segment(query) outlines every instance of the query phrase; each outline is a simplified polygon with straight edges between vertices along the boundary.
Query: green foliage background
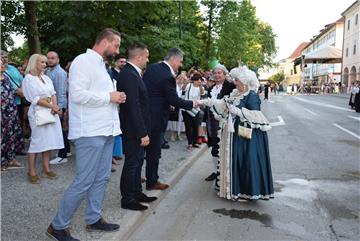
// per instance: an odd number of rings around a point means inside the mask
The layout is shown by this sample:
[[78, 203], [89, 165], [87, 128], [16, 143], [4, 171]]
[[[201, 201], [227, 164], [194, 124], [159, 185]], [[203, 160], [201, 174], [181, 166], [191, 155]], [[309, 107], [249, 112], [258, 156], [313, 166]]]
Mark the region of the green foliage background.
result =
[[[38, 1], [36, 13], [42, 51], [53, 50], [59, 53], [63, 64], [72, 59], [77, 55], [92, 47], [97, 33], [105, 27], [111, 27], [121, 32], [122, 36], [121, 52], [125, 54], [126, 47], [135, 41], [141, 41], [149, 47], [150, 55], [150, 62], [156, 62], [162, 60], [168, 49], [172, 47], [180, 47], [185, 51], [184, 68], [187, 69], [196, 64], [206, 69], [210, 57], [214, 55], [229, 68], [236, 66], [240, 60], [252, 67], [260, 68], [273, 66], [272, 60], [277, 50], [275, 44], [276, 36], [273, 32], [271, 26], [260, 21], [256, 16], [256, 9], [251, 4], [249, 0], [237, 1], [187, 1], [167, 1]], [[9, 49], [13, 44], [10, 34], [27, 34], [27, 25], [25, 20], [23, 2], [12, 0], [10, 1], [1, 1], [1, 42], [2, 48]], [[17, 48], [15, 52], [18, 60], [20, 56], [29, 55], [28, 48]], [[206, 8], [205, 14], [200, 14], [200, 3]]]

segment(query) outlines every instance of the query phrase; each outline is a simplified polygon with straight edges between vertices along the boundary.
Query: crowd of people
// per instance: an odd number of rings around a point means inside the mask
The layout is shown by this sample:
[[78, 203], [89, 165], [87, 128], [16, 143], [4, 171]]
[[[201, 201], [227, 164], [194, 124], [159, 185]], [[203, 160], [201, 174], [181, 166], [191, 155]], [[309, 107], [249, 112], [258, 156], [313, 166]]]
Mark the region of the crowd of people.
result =
[[[8, 64], [6, 51], [1, 52], [2, 124], [2, 150], [1, 171], [24, 166], [16, 160], [16, 155], [24, 153], [24, 132], [30, 137], [27, 178], [31, 184], [40, 184], [42, 178], [57, 179], [58, 175], [50, 169], [51, 165], [66, 163], [72, 152], [76, 154], [76, 173], [73, 181], [60, 201], [57, 212], [46, 233], [56, 240], [78, 240], [71, 236], [69, 229], [71, 218], [84, 198], [86, 199], [85, 218], [87, 231], [116, 231], [120, 228], [118, 224], [108, 222], [101, 216], [106, 186], [112, 173], [124, 154], [124, 163], [120, 180], [121, 208], [140, 211], [148, 209], [147, 203], [153, 202], [158, 198], [144, 194], [143, 181], [147, 190], [166, 190], [170, 185], [160, 181], [158, 170], [162, 148], [166, 147], [164, 135], [167, 130], [171, 132], [171, 140], [182, 140], [181, 133], [185, 130], [187, 141], [186, 150], [190, 151], [205, 142], [211, 150], [213, 170], [204, 180], [213, 181], [219, 196], [233, 201], [246, 200], [271, 199], [274, 193], [267, 132], [271, 127], [260, 109], [261, 102], [257, 92], [260, 85], [255, 73], [243, 65], [230, 71], [223, 65], [219, 64], [212, 69], [204, 71], [195, 66], [186, 72], [179, 72], [183, 62], [184, 52], [177, 48], [171, 48], [162, 61], [147, 66], [150, 54], [147, 46], [142, 43], [131, 44], [127, 49], [127, 57], [118, 55], [121, 42], [120, 33], [112, 29], [105, 29], [98, 34], [93, 47], [75, 58], [65, 70], [59, 65], [59, 54], [52, 50], [45, 55], [33, 54], [29, 59], [23, 76], [16, 68]], [[40, 152], [42, 157], [42, 169], [39, 173], [35, 167], [36, 157]], [[51, 160], [51, 150], [57, 151], [56, 157]], [[145, 161], [145, 178], [140, 174]], [[115, 60], [112, 67], [108, 61], [114, 56]]]
[[351, 108], [351, 109], [355, 109], [356, 112], [360, 112], [360, 81], [356, 81], [352, 83], [349, 89], [350, 90], [350, 94], [349, 105]]

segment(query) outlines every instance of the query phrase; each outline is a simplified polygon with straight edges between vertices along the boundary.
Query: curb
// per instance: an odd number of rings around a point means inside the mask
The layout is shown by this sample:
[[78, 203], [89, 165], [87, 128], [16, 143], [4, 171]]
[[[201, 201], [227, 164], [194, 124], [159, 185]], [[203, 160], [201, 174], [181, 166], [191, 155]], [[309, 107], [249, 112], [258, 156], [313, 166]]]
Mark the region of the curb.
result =
[[186, 172], [199, 158], [208, 148], [205, 145], [195, 152], [180, 166], [172, 172], [170, 176], [166, 181], [170, 186], [166, 191], [155, 190], [147, 193], [149, 195], [158, 197], [158, 200], [150, 205], [148, 209], [144, 212], [140, 211], [129, 211], [119, 220], [114, 222], [120, 224], [120, 231], [116, 233], [105, 233], [99, 240], [105, 241], [116, 240], [127, 240], [131, 235], [146, 219], [149, 215], [156, 212], [155, 210], [159, 203], [165, 198], [167, 194], [176, 184], [183, 176]]

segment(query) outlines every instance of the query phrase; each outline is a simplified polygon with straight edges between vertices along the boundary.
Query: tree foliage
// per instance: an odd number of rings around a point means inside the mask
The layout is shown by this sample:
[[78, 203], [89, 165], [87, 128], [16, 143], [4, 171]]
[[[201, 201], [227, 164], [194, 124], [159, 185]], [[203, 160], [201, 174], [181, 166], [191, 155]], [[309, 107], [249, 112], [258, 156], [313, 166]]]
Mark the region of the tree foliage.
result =
[[[235, 67], [240, 59], [251, 67], [270, 66], [276, 50], [275, 43], [275, 36], [270, 25], [263, 23], [256, 18], [256, 10], [251, 4], [249, 0], [244, 0], [240, 2], [232, 1], [219, 1], [213, 0], [200, 2], [207, 8], [206, 14], [200, 15], [199, 1], [174, 1], [167, 0], [163, 1], [42, 1], [38, 1], [36, 8], [38, 31], [42, 50], [53, 50], [58, 52], [63, 63], [72, 59], [87, 48], [91, 48], [98, 32], [105, 27], [110, 27], [120, 31], [122, 35], [121, 52], [125, 55], [125, 50], [128, 45], [136, 41], [141, 41], [149, 47], [150, 57], [150, 62], [156, 62], [162, 60], [168, 49], [172, 47], [180, 47], [185, 51], [184, 68], [188, 68], [194, 65], [206, 66], [211, 54], [212, 49], [218, 48], [218, 59], [229, 67]], [[1, 35], [2, 46], [11, 47], [10, 33], [24, 34], [28, 33], [30, 27], [26, 23], [23, 1], [1, 1], [2, 19], [2, 30]]]
[[279, 72], [273, 75], [268, 78], [270, 81], [275, 82], [279, 84], [285, 79], [285, 76], [283, 72]]
[[237, 66], [240, 61], [246, 64], [251, 68], [255, 67], [260, 68], [272, 65], [272, 60], [276, 53], [275, 39], [276, 35], [274, 34], [270, 25], [262, 22], [256, 17], [256, 8], [252, 6], [250, 0], [244, 0], [239, 3], [236, 1], [230, 1], [222, 2], [222, 7], [220, 11], [220, 15], [216, 24], [218, 53], [219, 60], [229, 67]]

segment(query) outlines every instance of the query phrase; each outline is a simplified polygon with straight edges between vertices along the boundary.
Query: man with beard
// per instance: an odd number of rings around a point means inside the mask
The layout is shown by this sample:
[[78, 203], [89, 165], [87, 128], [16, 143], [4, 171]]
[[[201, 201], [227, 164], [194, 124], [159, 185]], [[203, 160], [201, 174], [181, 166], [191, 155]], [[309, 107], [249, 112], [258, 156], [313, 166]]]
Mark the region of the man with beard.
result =
[[59, 205], [57, 214], [47, 229], [47, 235], [59, 241], [72, 241], [77, 240], [70, 235], [69, 227], [71, 218], [79, 206], [83, 198], [86, 198], [85, 220], [87, 231], [105, 231], [109, 232], [116, 231], [121, 227], [117, 224], [107, 223], [101, 215], [106, 186], [109, 180], [111, 167], [114, 136], [121, 134], [117, 105], [126, 101], [125, 93], [117, 91], [106, 69], [104, 61], [119, 53], [121, 39], [119, 32], [107, 28], [100, 32], [92, 49], [76, 57], [72, 63], [69, 74], [69, 139], [73, 141], [76, 152], [76, 177], [65, 193]]
[[59, 57], [57, 53], [53, 51], [47, 52], [47, 63], [48, 67], [44, 73], [52, 80], [56, 93], [57, 103], [61, 110], [62, 111], [60, 117], [62, 126], [62, 130], [64, 143], [64, 148], [58, 151], [58, 156], [50, 161], [50, 164], [62, 164], [68, 162], [67, 158], [68, 152], [70, 156], [70, 145], [67, 136], [67, 132], [64, 128], [64, 115], [66, 114], [67, 108], [66, 85], [67, 87], [67, 74], [64, 69], [60, 66], [59, 61]]

